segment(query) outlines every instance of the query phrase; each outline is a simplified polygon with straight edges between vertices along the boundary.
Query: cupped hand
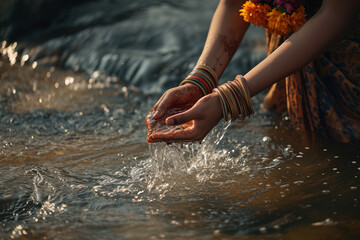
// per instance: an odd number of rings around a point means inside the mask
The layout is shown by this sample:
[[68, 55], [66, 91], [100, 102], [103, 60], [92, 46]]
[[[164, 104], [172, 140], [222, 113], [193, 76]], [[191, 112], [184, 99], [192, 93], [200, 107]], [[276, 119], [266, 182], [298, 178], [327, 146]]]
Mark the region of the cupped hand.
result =
[[203, 96], [202, 92], [196, 85], [190, 84], [184, 84], [186, 85], [179, 86], [166, 91], [163, 95], [155, 105], [150, 111], [147, 116], [145, 120], [148, 130], [148, 137], [147, 142], [152, 142], [151, 137], [154, 132], [162, 132], [176, 129], [172, 127], [168, 127], [165, 123], [166, 118], [177, 113], [186, 111], [190, 108]]
[[169, 109], [176, 108], [181, 108], [185, 106], [193, 106], [203, 95], [200, 89], [196, 85], [190, 84], [187, 84], [180, 86], [167, 90], [158, 101], [153, 108], [149, 113], [150, 115], [152, 112], [152, 118], [159, 119], [164, 116]]
[[148, 138], [148, 142], [162, 142], [160, 141], [169, 142], [190, 142], [201, 141], [220, 120], [223, 116], [220, 99], [218, 94], [214, 92], [203, 97], [199, 100], [189, 109], [183, 112], [167, 117], [165, 120], [166, 125], [171, 126], [181, 126], [178, 130], [165, 132], [157, 131], [152, 133]]

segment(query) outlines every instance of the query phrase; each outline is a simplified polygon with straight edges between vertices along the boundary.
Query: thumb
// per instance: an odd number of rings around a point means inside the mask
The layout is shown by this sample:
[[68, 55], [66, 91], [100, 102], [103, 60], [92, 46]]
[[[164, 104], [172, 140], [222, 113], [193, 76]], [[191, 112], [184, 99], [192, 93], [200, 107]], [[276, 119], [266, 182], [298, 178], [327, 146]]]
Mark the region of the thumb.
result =
[[196, 108], [190, 108], [190, 109], [182, 113], [176, 114], [167, 118], [166, 120], [166, 124], [169, 126], [175, 125], [179, 125], [195, 119], [196, 119], [197, 115], [197, 113]]

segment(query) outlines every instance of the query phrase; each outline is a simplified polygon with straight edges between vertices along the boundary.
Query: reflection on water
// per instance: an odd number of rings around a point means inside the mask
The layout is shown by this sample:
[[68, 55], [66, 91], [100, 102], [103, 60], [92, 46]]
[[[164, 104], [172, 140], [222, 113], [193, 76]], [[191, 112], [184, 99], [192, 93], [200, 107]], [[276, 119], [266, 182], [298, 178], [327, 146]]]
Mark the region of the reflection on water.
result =
[[[359, 190], [360, 154], [357, 146], [298, 141], [303, 138], [290, 130], [288, 121], [258, 111], [250, 120], [232, 125], [221, 125], [200, 144], [152, 144], [149, 149], [146, 143], [146, 129], [142, 121], [158, 96], [146, 95], [120, 81], [95, 74], [89, 77], [83, 74], [36, 67], [31, 64], [11, 63], [6, 53], [1, 60], [1, 135], [0, 158], [1, 172], [0, 201], [1, 235], [7, 238], [25, 238], [76, 239], [88, 236], [95, 238], [156, 239], [167, 238], [209, 238], [284, 239], [337, 238], [356, 239], [359, 235]], [[258, 109], [260, 97], [253, 100]]]
[[260, 110], [261, 96], [252, 99], [257, 112], [251, 119], [230, 125], [221, 123], [201, 144], [147, 144], [144, 118], [160, 95], [144, 94], [144, 90], [133, 87], [124, 81], [101, 71], [94, 71], [89, 75], [79, 71], [70, 71], [55, 67], [45, 67], [25, 53], [17, 53], [17, 44], [3, 42], [1, 46], [0, 73], [0, 239], [17, 239], [177, 239], [356, 239], [360, 238], [359, 197], [360, 149], [353, 145], [344, 145], [332, 142], [307, 140], [292, 130], [285, 115], [280, 118]]

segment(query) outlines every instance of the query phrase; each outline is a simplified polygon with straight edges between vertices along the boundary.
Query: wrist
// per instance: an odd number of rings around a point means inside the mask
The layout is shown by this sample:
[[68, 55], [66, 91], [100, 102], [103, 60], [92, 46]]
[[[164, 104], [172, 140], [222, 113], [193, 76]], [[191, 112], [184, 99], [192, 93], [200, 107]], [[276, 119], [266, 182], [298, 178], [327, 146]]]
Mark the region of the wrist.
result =
[[219, 94], [217, 94], [219, 93], [215, 91], [210, 94], [212, 98], [216, 99], [214, 100], [215, 104], [214, 109], [215, 115], [218, 119], [219, 120], [225, 117], [224, 115], [223, 106], [222, 108], [221, 98]]
[[199, 99], [200, 98], [204, 96], [203, 92], [202, 91], [198, 86], [191, 83], [186, 83], [177, 87], [184, 89], [185, 90], [190, 94]]
[[209, 94], [213, 91], [212, 90], [218, 86], [218, 78], [214, 70], [205, 64], [199, 64], [195, 66], [195, 67], [192, 71], [180, 84], [180, 86], [188, 83], [192, 84], [196, 86], [200, 89], [204, 96]]
[[246, 81], [244, 77], [239, 74], [234, 81], [229, 81], [217, 87], [213, 91], [218, 94], [222, 109], [225, 121], [229, 120], [234, 121], [239, 119], [242, 120], [251, 115], [253, 112], [250, 99], [251, 97], [248, 89], [246, 85]]

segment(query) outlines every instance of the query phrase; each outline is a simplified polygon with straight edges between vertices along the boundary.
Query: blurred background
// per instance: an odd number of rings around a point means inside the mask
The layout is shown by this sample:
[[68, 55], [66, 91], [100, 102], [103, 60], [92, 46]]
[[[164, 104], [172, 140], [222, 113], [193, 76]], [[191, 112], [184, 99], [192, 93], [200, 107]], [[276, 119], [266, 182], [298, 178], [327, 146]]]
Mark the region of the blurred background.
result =
[[[118, 0], [57, 0], [38, 0], [34, 1], [14, 0], [3, 0], [0, 4], [0, 38], [9, 42], [18, 42], [17, 50], [20, 55], [29, 54], [29, 62], [35, 61], [42, 66], [54, 66], [84, 72], [91, 76], [96, 70], [108, 76], [114, 76], [146, 92], [160, 92], [179, 83], [191, 70], [199, 57], [204, 43], [212, 15], [217, 5], [217, 1], [195, 1], [187, 0], [179, 2], [171, 0], [138, 0], [134, 1]], [[231, 79], [238, 73], [244, 73], [264, 56], [264, 32], [259, 28], [250, 32], [233, 62], [223, 79]]]

